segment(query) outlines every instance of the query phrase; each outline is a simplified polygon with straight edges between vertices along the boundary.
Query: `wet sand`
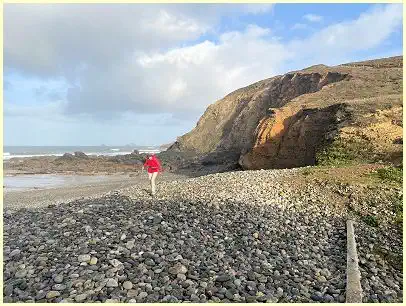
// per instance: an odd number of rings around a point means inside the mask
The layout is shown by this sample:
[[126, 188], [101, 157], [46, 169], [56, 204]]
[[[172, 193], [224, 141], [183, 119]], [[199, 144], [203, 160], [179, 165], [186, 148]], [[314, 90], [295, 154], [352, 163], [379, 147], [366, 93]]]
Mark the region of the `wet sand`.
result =
[[[3, 188], [4, 195], [3, 198], [3, 205], [4, 209], [8, 209], [31, 208], [47, 206], [53, 204], [58, 204], [84, 198], [95, 198], [115, 191], [124, 188], [134, 186], [134, 187], [149, 190], [149, 182], [146, 172], [129, 175], [118, 174], [105, 176], [84, 177], [79, 175], [60, 177], [62, 175], [46, 177], [42, 176], [42, 180], [51, 181], [51, 187], [46, 187], [42, 186], [43, 189], [23, 188]], [[164, 173], [157, 178], [157, 184], [162, 181], [185, 178], [171, 173]], [[41, 180], [38, 176], [37, 181]]]
[[95, 184], [99, 183], [103, 181], [109, 180], [109, 177], [105, 175], [72, 175], [50, 174], [29, 174], [27, 175], [6, 175], [3, 182], [4, 192], [23, 191], [54, 188], [68, 186], [78, 186], [88, 184]]

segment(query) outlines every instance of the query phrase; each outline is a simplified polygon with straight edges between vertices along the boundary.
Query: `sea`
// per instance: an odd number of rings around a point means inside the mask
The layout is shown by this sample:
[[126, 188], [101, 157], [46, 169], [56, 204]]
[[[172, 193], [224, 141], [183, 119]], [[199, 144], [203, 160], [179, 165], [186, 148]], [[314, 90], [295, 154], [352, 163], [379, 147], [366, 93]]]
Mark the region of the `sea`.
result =
[[[105, 146], [100, 146], [3, 146], [3, 164], [12, 158], [22, 158], [46, 156], [61, 156], [66, 153], [73, 153], [77, 151], [83, 152], [88, 155], [97, 156], [112, 156], [130, 154], [136, 149], [141, 153], [161, 153], [160, 146]], [[3, 192], [18, 191], [24, 191], [38, 189], [45, 189], [75, 184], [76, 185], [86, 184], [96, 182], [107, 179], [109, 177], [101, 176], [67, 175], [49, 174], [17, 175], [12, 174], [8, 174], [3, 177]]]
[[21, 158], [45, 156], [61, 156], [66, 153], [73, 153], [77, 151], [83, 152], [88, 155], [99, 156], [110, 156], [130, 154], [135, 149], [142, 153], [157, 153], [161, 152], [160, 147], [158, 146], [111, 146], [107, 146], [101, 145], [103, 146], [3, 146], [3, 160], [8, 160], [15, 157]]

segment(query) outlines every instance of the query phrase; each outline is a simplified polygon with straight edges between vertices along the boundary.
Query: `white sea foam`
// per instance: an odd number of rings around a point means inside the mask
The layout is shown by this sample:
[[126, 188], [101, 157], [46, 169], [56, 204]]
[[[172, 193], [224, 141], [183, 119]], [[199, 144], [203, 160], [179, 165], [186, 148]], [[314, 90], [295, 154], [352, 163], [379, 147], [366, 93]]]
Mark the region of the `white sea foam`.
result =
[[[63, 154], [62, 153], [42, 154], [19, 154], [11, 155], [10, 153], [6, 152], [4, 153], [3, 154], [3, 160], [9, 160], [13, 158], [22, 158], [43, 157], [54, 157], [63, 156]], [[130, 154], [133, 152], [131, 151], [119, 152], [115, 151], [113, 152], [83, 152], [87, 155], [92, 156], [108, 156], [125, 155]], [[148, 154], [157, 153], [161, 152], [160, 150], [156, 149], [142, 149], [138, 152]]]
[[8, 160], [12, 158], [24, 158], [37, 157], [46, 156], [44, 157], [53, 156], [61, 156], [64, 154], [24, 154], [8, 155], [4, 155], [3, 153], [3, 160]]
[[140, 154], [144, 153], [148, 154], [149, 152], [149, 154], [153, 153], [157, 153], [156, 154], [161, 152], [160, 150], [156, 149], [145, 149], [143, 150], [138, 150]]

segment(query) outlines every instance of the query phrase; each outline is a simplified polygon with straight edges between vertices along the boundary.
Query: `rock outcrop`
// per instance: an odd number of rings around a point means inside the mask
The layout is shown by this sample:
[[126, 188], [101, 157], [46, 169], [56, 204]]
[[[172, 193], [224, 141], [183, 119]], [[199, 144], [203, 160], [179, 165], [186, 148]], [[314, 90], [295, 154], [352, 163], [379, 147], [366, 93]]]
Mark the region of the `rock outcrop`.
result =
[[[216, 156], [219, 163], [223, 163], [226, 155], [228, 164], [240, 165], [243, 169], [287, 168], [317, 164], [317, 155], [339, 139], [343, 133], [343, 128], [350, 126], [359, 131], [352, 136], [362, 139], [356, 135], [361, 130], [373, 123], [372, 116], [378, 110], [398, 109], [390, 118], [380, 118], [381, 123], [386, 120], [402, 120], [402, 73], [403, 61], [402, 56], [384, 59], [347, 64], [334, 67], [319, 65], [267, 79], [238, 90], [209, 106], [193, 130], [179, 138], [168, 150], [173, 151], [193, 152], [203, 156], [202, 163], [215, 164], [215, 159], [209, 156]], [[392, 145], [383, 150], [403, 152], [401, 146], [396, 144], [395, 137], [402, 137], [402, 125], [397, 124], [394, 133], [387, 139]]]
[[316, 108], [302, 109], [295, 112], [295, 109], [289, 108], [276, 109], [274, 115], [264, 117], [259, 123], [255, 132], [256, 137], [254, 146], [247, 154], [241, 155], [239, 162], [244, 168], [252, 169], [271, 168], [289, 168], [307, 165], [312, 165], [316, 163], [316, 152], [318, 147], [325, 136], [329, 137], [333, 137], [341, 121], [349, 118], [350, 114], [345, 109], [345, 104], [336, 104], [323, 108]]
[[78, 152], [74, 152], [74, 156], [78, 158], [88, 158], [88, 157], [84, 152], [76, 151]]
[[61, 160], [72, 160], [74, 159], [74, 155], [70, 153], [64, 153], [62, 157], [58, 158]]

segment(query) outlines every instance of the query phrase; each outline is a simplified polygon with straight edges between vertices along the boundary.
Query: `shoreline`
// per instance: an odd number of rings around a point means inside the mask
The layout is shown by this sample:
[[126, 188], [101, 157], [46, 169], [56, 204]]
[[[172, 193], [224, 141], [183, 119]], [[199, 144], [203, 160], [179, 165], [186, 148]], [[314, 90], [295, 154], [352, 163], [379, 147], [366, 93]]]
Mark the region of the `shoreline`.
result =
[[123, 181], [131, 176], [119, 173], [112, 175], [108, 175], [100, 173], [90, 174], [59, 174], [55, 173], [49, 174], [27, 174], [23, 174], [5, 175], [3, 178], [3, 193], [18, 192], [24, 192], [34, 190], [47, 190], [55, 188], [64, 188], [84, 186], [98, 184], [118, 179]]
[[137, 174], [143, 171], [137, 170], [136, 170], [132, 172], [119, 171], [115, 172], [101, 171], [74, 171], [76, 170], [70, 171], [52, 171], [34, 172], [26, 170], [22, 170], [4, 169], [3, 172], [3, 177], [12, 177], [26, 175], [49, 175], [72, 176], [74, 175], [79, 176], [96, 176], [103, 175], [107, 176], [122, 175], [130, 176], [134, 174]]
[[[73, 201], [79, 199], [91, 199], [99, 197], [112, 193], [117, 190], [130, 187], [138, 187], [149, 188], [148, 177], [145, 172], [136, 172], [132, 174], [120, 174], [114, 173], [107, 176], [101, 180], [89, 182], [84, 182], [77, 184], [73, 183], [69, 183], [65, 185], [48, 188], [25, 190], [15, 190], [5, 191], [3, 186], [3, 210], [14, 210], [22, 208], [33, 208], [44, 207], [50, 205], [56, 205]], [[185, 178], [185, 176], [176, 175], [169, 173], [164, 173], [157, 179], [157, 183], [169, 180]], [[75, 174], [75, 176], [80, 176], [80, 174]]]

